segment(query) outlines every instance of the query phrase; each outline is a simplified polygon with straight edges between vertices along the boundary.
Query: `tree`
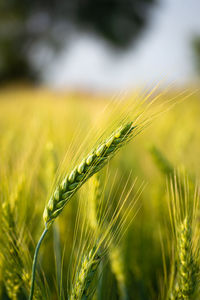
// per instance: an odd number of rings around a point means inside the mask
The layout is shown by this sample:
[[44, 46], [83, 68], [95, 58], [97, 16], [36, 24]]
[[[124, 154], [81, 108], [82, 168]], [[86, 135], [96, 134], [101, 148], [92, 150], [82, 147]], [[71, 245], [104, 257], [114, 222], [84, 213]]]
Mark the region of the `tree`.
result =
[[197, 36], [193, 39], [192, 44], [194, 52], [194, 58], [195, 68], [198, 74], [200, 75], [200, 36]]
[[66, 39], [70, 28], [75, 28], [78, 30], [92, 32], [104, 38], [113, 46], [123, 49], [129, 46], [132, 41], [136, 41], [136, 37], [140, 34], [147, 23], [149, 15], [148, 13], [151, 5], [156, 0], [33, 0], [0, 0], [0, 81], [6, 81], [15, 79], [24, 78], [31, 80], [36, 80], [38, 76], [31, 67], [28, 53], [31, 46], [36, 44], [42, 42], [54, 50], [63, 45], [63, 35], [59, 34], [58, 27], [62, 32], [66, 32]]

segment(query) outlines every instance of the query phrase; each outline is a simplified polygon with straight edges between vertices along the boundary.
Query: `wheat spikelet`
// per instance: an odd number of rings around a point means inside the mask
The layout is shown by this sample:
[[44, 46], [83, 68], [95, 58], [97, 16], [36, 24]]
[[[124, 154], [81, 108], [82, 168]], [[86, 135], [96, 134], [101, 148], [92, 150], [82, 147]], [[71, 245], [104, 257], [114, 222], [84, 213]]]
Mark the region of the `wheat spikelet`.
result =
[[50, 226], [55, 219], [61, 212], [66, 204], [69, 200], [74, 194], [83, 184], [86, 180], [94, 174], [98, 172], [117, 151], [125, 143], [130, 140], [134, 128], [131, 122], [119, 128], [107, 139], [96, 148], [97, 149], [92, 150], [90, 154], [77, 166], [74, 169], [63, 181], [56, 189], [45, 208], [43, 216], [44, 221], [46, 226]]

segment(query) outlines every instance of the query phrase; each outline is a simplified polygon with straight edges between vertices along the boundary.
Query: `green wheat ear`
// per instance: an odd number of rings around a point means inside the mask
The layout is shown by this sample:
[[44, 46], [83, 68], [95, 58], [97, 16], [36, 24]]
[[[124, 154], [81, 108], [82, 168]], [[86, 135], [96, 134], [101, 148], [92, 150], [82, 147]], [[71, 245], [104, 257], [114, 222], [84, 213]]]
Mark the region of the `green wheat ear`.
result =
[[71, 173], [66, 176], [62, 183], [57, 186], [55, 191], [51, 197], [45, 208], [43, 215], [43, 219], [45, 224], [45, 228], [37, 244], [34, 255], [32, 269], [31, 290], [30, 288], [29, 300], [33, 299], [37, 259], [40, 247], [43, 240], [48, 231], [49, 228], [58, 215], [60, 214], [64, 207], [70, 199], [81, 186], [93, 175], [103, 168], [110, 158], [126, 143], [141, 130], [141, 128], [133, 134], [133, 130], [137, 126], [133, 126], [133, 122], [121, 126], [109, 136], [106, 140], [101, 143], [94, 149], [93, 149], [89, 155], [85, 157], [81, 163], [73, 169]]
[[75, 283], [72, 289], [72, 291], [70, 295], [69, 300], [82, 300], [89, 299], [90, 291], [89, 287], [93, 279], [94, 275], [96, 272], [102, 257], [102, 256], [99, 249], [98, 252], [95, 245], [89, 252], [88, 254], [84, 255], [83, 259], [82, 260], [80, 271], [76, 274]]
[[191, 226], [190, 226], [188, 218], [186, 217], [181, 225], [180, 229], [179, 238], [179, 244], [178, 246], [179, 250], [178, 254], [179, 258], [179, 271], [178, 275], [179, 287], [178, 295], [180, 299], [190, 299], [190, 297], [194, 294], [197, 284], [197, 267], [196, 263], [192, 249], [192, 237]]
[[196, 292], [198, 292], [199, 274], [199, 232], [198, 223], [199, 199], [199, 188], [197, 183], [194, 188], [194, 192], [191, 194], [188, 176], [182, 176], [178, 173], [174, 173], [174, 177], [170, 181], [170, 198], [169, 207], [170, 217], [175, 240], [175, 248], [174, 255], [175, 259], [173, 260], [170, 286], [167, 299], [174, 300], [185, 300], [196, 299]]
[[151, 146], [150, 152], [155, 163], [155, 164], [158, 168], [163, 174], [168, 176], [172, 175], [174, 171], [174, 167], [173, 166], [168, 160], [162, 152], [155, 146], [153, 146], [152, 148]]
[[191, 225], [187, 216], [180, 225], [179, 229], [178, 238], [178, 253], [177, 264], [178, 262], [177, 279], [174, 288], [171, 292], [169, 298], [171, 300], [188, 300], [192, 298], [194, 294], [197, 287], [198, 278], [198, 269], [197, 265], [196, 258], [192, 250], [192, 232]]
[[117, 151], [120, 147], [130, 140], [134, 128], [131, 122], [119, 128], [109, 136], [106, 140], [99, 144], [96, 148], [92, 150], [90, 154], [83, 159], [81, 163], [74, 168], [71, 173], [67, 175], [60, 185], [58, 185], [55, 191], [51, 197], [45, 208], [43, 216], [44, 222], [46, 227], [49, 227], [55, 219], [61, 212], [66, 204], [79, 188], [83, 185], [86, 180], [103, 168], [108, 161]]

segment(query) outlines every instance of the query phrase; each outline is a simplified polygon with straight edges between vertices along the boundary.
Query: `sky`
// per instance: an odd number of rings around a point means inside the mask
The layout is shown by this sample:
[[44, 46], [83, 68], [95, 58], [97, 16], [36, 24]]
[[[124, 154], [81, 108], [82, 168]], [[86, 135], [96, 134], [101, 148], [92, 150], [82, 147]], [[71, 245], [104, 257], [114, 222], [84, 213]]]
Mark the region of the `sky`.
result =
[[63, 50], [61, 54], [49, 63], [43, 72], [43, 79], [46, 84], [56, 88], [86, 89], [97, 90], [107, 90], [112, 91], [117, 90], [130, 89], [135, 87], [154, 84], [161, 81], [167, 83], [186, 84], [195, 78], [193, 51], [191, 45], [191, 40], [193, 36], [200, 35], [200, 0], [160, 0], [156, 6], [152, 9], [149, 25], [135, 46], [131, 46], [127, 51], [121, 53], [114, 51], [102, 40], [88, 34], [82, 34], [78, 33], [74, 34], [72, 41]]

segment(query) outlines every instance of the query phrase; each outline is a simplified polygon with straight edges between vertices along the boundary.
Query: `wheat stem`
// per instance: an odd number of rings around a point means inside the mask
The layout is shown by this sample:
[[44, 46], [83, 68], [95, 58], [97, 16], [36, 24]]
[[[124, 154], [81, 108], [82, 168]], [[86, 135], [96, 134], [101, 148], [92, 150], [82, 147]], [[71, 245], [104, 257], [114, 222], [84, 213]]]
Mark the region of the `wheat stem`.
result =
[[32, 272], [31, 287], [30, 291], [29, 300], [32, 300], [33, 298], [34, 289], [35, 277], [36, 268], [37, 260], [38, 255], [41, 244], [45, 236], [48, 231], [48, 229], [46, 226], [39, 240], [35, 249], [34, 258], [33, 257]]

